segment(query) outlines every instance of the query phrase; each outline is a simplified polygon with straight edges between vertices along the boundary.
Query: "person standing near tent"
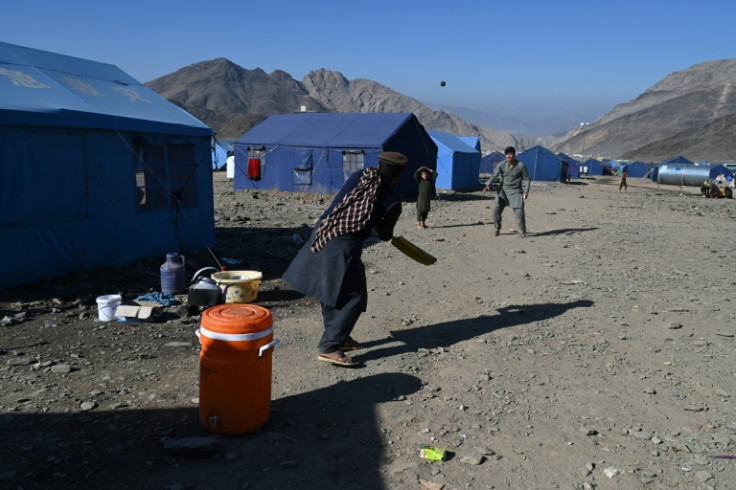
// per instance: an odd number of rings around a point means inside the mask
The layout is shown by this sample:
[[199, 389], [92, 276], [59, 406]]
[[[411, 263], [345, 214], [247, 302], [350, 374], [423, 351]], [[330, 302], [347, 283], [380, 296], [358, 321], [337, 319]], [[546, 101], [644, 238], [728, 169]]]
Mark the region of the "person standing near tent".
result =
[[415, 171], [414, 178], [418, 185], [418, 193], [416, 205], [417, 217], [417, 228], [422, 229], [427, 228], [426, 223], [426, 219], [431, 207], [431, 196], [437, 197], [435, 184], [438, 173], [424, 165]]
[[499, 164], [483, 189], [483, 193], [488, 191], [492, 182], [497, 178], [501, 177], [501, 186], [497, 194], [493, 214], [493, 221], [495, 229], [495, 236], [499, 236], [502, 222], [502, 211], [509, 205], [513, 210], [521, 238], [526, 236], [526, 228], [524, 204], [529, 192], [531, 181], [526, 166], [515, 158], [516, 152], [514, 147], [510, 146], [504, 150], [505, 160]]
[[319, 343], [318, 360], [341, 366], [352, 367], [360, 364], [344, 354], [345, 351], [357, 349], [361, 346], [350, 335], [362, 312], [367, 310], [367, 288], [365, 270], [361, 257], [364, 242], [374, 230], [382, 241], [392, 239], [393, 230], [401, 212], [401, 203], [391, 193], [408, 162], [407, 157], [397, 152], [380, 152], [379, 164], [354, 173], [350, 176], [315, 226], [311, 235], [287, 269], [283, 278], [293, 289], [319, 300], [322, 307], [324, 331]]
[[627, 183], [628, 169], [626, 166], [622, 168], [621, 174], [621, 178], [619, 188], [619, 192], [623, 187], [626, 192], [627, 190]]

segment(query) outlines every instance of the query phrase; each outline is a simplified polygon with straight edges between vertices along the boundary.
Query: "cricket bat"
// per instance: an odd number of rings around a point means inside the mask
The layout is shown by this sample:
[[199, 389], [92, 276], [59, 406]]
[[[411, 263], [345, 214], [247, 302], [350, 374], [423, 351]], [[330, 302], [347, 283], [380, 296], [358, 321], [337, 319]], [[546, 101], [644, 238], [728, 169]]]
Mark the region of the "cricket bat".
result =
[[410, 258], [424, 265], [429, 265], [434, 264], [437, 260], [435, 257], [413, 244], [408, 240], [400, 236], [391, 238], [391, 244]]

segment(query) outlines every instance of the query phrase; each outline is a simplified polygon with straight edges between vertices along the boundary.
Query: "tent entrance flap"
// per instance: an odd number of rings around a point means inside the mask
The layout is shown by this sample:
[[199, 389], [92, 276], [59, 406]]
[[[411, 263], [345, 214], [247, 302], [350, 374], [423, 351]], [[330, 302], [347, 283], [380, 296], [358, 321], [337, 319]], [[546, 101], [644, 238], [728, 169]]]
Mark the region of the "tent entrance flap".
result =
[[293, 149], [292, 170], [292, 183], [295, 185], [312, 185], [312, 177], [313, 163], [312, 152], [310, 149], [300, 148]]

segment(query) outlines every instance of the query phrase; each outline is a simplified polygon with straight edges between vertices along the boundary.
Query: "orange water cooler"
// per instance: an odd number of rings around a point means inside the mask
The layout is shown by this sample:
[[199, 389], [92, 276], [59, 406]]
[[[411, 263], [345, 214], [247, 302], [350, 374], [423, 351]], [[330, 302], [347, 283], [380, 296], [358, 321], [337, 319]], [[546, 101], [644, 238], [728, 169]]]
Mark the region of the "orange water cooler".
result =
[[199, 420], [208, 431], [223, 434], [241, 434], [254, 431], [266, 423], [270, 415], [273, 349], [280, 341], [273, 338], [273, 319], [270, 310], [256, 305], [234, 303], [217, 305], [202, 312], [201, 326], [197, 333], [201, 344], [200, 359]]

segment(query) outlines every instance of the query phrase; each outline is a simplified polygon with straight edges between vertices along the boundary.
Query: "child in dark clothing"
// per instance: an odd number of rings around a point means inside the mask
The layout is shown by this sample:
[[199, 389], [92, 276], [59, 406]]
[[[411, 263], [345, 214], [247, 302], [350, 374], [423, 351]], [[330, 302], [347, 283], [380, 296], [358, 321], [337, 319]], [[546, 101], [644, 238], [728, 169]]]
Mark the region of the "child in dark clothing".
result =
[[627, 183], [628, 169], [624, 167], [621, 173], [621, 178], [619, 187], [619, 191], [623, 188], [626, 192], [627, 190]]
[[418, 185], [418, 193], [416, 206], [417, 208], [417, 228], [422, 229], [427, 228], [425, 221], [430, 210], [431, 196], [437, 197], [435, 183], [438, 173], [424, 165], [415, 171], [414, 177]]

